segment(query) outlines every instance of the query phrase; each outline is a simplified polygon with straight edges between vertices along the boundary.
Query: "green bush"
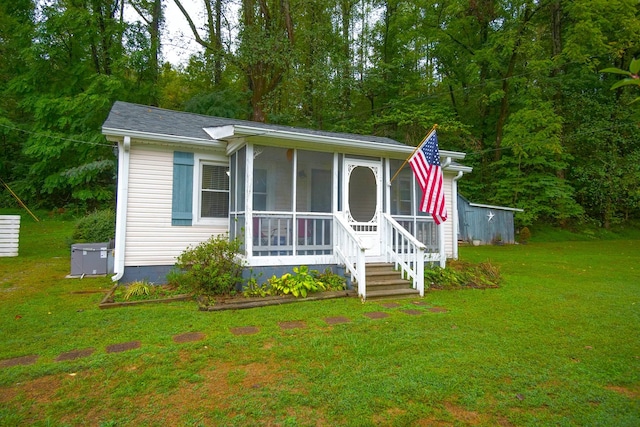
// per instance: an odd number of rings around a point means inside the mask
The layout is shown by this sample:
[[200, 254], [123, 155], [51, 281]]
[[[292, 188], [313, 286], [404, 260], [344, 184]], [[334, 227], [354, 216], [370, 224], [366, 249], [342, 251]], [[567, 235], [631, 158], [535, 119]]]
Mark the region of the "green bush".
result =
[[114, 211], [110, 209], [97, 211], [82, 218], [77, 221], [72, 236], [73, 241], [77, 243], [88, 242], [107, 242], [115, 237], [115, 215]]
[[194, 247], [189, 247], [177, 258], [176, 267], [183, 272], [179, 275], [173, 270], [171, 280], [188, 287], [196, 294], [203, 295], [230, 295], [235, 292], [236, 285], [242, 283], [242, 263], [237, 259], [241, 243], [238, 239], [228, 240], [227, 236], [214, 236]]
[[425, 287], [437, 289], [481, 288], [485, 288], [498, 287], [502, 279], [499, 267], [489, 261], [476, 264], [458, 261], [449, 261], [446, 268], [435, 267], [430, 269], [426, 268], [424, 273], [425, 281]]
[[311, 273], [316, 281], [323, 283], [326, 291], [337, 291], [346, 289], [346, 280], [344, 277], [334, 273], [333, 272], [330, 267], [327, 267], [323, 273], [321, 273], [317, 270], [312, 270]]

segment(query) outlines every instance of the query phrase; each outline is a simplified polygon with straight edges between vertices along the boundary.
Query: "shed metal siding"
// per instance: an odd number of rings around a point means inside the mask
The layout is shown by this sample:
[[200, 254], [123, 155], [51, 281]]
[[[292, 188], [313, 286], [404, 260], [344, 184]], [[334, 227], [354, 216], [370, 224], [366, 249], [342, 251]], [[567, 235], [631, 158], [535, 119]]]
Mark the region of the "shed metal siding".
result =
[[[129, 191], [128, 197], [125, 259], [125, 266], [174, 265], [176, 257], [182, 253], [188, 246], [197, 244], [206, 240], [211, 236], [228, 232], [228, 227], [198, 225], [189, 227], [172, 226], [172, 196], [173, 150], [163, 147], [148, 145], [132, 145], [130, 155]], [[226, 161], [226, 157], [220, 157]]]
[[495, 242], [499, 235], [503, 243], [510, 244], [515, 243], [514, 222], [513, 211], [496, 208], [492, 208], [472, 206], [464, 197], [458, 195], [458, 209], [460, 233], [459, 239], [467, 241], [476, 240], [480, 240], [482, 244], [490, 244]]

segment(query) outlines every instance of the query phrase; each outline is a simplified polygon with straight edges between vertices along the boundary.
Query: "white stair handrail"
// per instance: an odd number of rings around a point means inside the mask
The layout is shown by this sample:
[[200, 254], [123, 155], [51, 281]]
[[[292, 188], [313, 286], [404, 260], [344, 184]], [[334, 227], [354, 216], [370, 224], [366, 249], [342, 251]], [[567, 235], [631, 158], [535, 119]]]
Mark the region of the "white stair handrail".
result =
[[335, 232], [335, 241], [334, 252], [339, 261], [343, 263], [348, 271], [351, 275], [351, 280], [356, 282], [358, 287], [358, 294], [363, 300], [366, 299], [366, 284], [365, 247], [361, 239], [357, 236], [352, 228], [342, 216], [334, 214]]
[[412, 281], [413, 288], [418, 290], [421, 297], [424, 296], [424, 258], [426, 246], [419, 241], [410, 233], [388, 214], [383, 213], [383, 226], [385, 254], [389, 262], [393, 262], [396, 268], [401, 270], [402, 276]]

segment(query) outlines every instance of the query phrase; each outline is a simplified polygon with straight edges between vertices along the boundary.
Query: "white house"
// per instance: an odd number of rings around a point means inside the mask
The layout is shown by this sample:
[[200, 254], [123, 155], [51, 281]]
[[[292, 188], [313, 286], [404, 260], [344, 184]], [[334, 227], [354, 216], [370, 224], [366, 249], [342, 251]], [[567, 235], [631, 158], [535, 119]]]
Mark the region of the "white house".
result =
[[396, 179], [389, 181], [415, 148], [387, 138], [327, 132], [200, 115], [116, 101], [101, 130], [118, 148], [117, 208], [114, 280], [127, 282], [144, 278], [161, 284], [178, 256], [188, 247], [208, 239], [212, 235], [228, 234], [243, 241], [243, 258], [254, 273], [280, 274], [302, 264], [317, 269], [343, 267], [351, 276], [361, 297], [366, 297], [367, 265], [374, 262], [392, 262], [422, 295], [423, 289], [424, 262], [444, 263], [447, 257], [457, 258], [457, 180], [472, 169], [456, 163], [466, 154], [441, 150], [445, 196], [449, 219], [440, 226], [435, 225], [430, 215], [417, 211], [421, 191], [408, 164], [403, 168]]

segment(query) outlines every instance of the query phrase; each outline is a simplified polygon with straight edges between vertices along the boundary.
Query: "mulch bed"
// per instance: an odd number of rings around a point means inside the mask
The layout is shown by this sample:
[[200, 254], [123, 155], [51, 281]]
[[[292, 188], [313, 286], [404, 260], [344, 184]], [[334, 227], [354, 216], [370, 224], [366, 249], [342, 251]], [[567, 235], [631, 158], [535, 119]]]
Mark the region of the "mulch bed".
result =
[[241, 296], [218, 299], [211, 305], [201, 304], [198, 310], [205, 311], [211, 311], [232, 310], [252, 308], [286, 304], [307, 301], [314, 301], [348, 297], [352, 297], [356, 295], [355, 291], [346, 290], [342, 291], [337, 291], [323, 292], [309, 295], [305, 298], [297, 298], [291, 295], [263, 297], [259, 298], [253, 298]]

